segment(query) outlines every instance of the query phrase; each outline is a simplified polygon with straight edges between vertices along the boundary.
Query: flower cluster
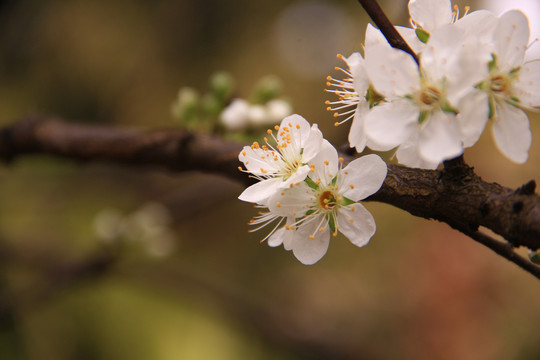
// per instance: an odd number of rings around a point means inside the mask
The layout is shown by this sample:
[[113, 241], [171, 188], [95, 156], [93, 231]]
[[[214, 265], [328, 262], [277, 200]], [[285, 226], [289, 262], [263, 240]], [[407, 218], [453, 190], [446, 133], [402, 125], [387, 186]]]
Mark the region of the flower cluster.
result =
[[527, 115], [524, 111], [540, 108], [540, 61], [524, 62], [529, 44], [530, 31], [527, 17], [520, 10], [512, 10], [499, 16], [484, 10], [472, 12], [460, 17], [456, 6], [453, 12], [450, 0], [410, 0], [409, 6], [412, 28], [399, 27], [398, 30], [418, 56], [418, 64], [409, 53], [391, 47], [378, 30], [368, 24], [363, 57], [357, 52], [343, 59], [347, 66], [345, 80], [328, 78], [328, 89], [339, 97], [337, 101], [327, 103], [336, 116], [345, 115], [343, 122], [352, 119], [349, 137], [351, 147], [361, 151], [367, 146], [376, 151], [386, 151], [397, 148], [396, 156], [400, 163], [412, 167], [435, 168], [443, 161], [461, 155], [466, 148], [475, 144], [490, 121], [495, 141], [502, 153], [514, 162], [525, 163], [532, 138]]
[[376, 192], [381, 186], [386, 176], [387, 168], [383, 160], [377, 155], [368, 155], [354, 160], [343, 168], [343, 159], [338, 157], [336, 149], [324, 138], [316, 125], [311, 125], [300, 115], [292, 115], [285, 118], [274, 130], [267, 130], [275, 145], [271, 145], [268, 138], [264, 138], [265, 144], [261, 145], [257, 142], [243, 148], [239, 156], [246, 169], [240, 168], [259, 181], [245, 190], [239, 197], [242, 200], [255, 203], [262, 210], [250, 221], [250, 225], [257, 225], [256, 231], [273, 223], [273, 230], [261, 241], [268, 240], [269, 246], [277, 246], [283, 244], [285, 249], [292, 250], [295, 256], [304, 264], [312, 264], [318, 261], [327, 251], [331, 235], [335, 236], [340, 232], [349, 238], [354, 245], [361, 246], [365, 245], [375, 232], [375, 222], [370, 213], [358, 202]]

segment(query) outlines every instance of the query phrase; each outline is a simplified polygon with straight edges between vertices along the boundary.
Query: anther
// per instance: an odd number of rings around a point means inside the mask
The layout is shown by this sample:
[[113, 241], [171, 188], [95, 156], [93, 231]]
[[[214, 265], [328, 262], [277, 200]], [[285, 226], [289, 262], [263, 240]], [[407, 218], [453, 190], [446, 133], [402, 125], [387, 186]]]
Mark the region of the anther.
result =
[[340, 157], [339, 157], [338, 161], [341, 163], [345, 162], [344, 161], [344, 158]]
[[272, 130], [270, 129], [268, 129], [267, 132], [268, 134], [272, 134]]
[[339, 122], [335, 122], [334, 125], [336, 127], [337, 127], [341, 124]]
[[277, 207], [281, 207], [281, 203], [279, 202], [277, 202], [276, 205]]

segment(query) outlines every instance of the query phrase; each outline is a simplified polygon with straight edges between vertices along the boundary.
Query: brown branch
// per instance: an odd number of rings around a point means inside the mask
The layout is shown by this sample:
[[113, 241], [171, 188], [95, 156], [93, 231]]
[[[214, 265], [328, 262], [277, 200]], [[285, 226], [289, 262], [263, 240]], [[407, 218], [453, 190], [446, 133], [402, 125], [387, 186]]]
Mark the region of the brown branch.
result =
[[366, 12], [377, 26], [392, 47], [405, 51], [413, 57], [417, 64], [419, 63], [418, 57], [399, 33], [382, 10], [376, 0], [358, 0]]
[[[104, 161], [122, 164], [159, 166], [173, 171], [200, 171], [220, 174], [248, 184], [250, 178], [237, 170], [239, 162], [237, 157], [242, 145], [205, 134], [197, 134], [177, 129], [149, 131], [65, 123], [57, 119], [37, 116], [32, 116], [0, 129], [0, 159], [8, 162], [27, 154], [46, 154], [81, 161]], [[392, 164], [388, 165], [388, 175], [381, 189], [366, 200], [383, 202], [400, 208], [416, 216], [444, 222], [489, 247], [500, 255], [515, 262], [507, 251], [498, 251], [497, 247], [477, 234], [478, 227], [483, 226], [504, 237], [513, 247], [524, 246], [534, 250], [540, 249], [540, 197], [534, 193], [535, 183], [531, 181], [516, 190], [483, 181], [461, 158], [446, 162], [443, 171], [414, 169]]]

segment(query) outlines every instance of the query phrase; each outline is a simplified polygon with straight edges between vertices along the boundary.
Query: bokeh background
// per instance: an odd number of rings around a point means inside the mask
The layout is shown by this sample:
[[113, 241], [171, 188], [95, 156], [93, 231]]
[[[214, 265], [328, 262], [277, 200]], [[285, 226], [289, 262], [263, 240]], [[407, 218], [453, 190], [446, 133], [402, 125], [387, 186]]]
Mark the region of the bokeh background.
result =
[[[540, 359], [540, 283], [535, 278], [444, 224], [420, 219], [384, 204], [368, 203], [379, 228], [369, 245], [359, 250], [342, 237], [333, 240], [327, 255], [316, 265], [304, 266], [282, 249], [259, 243], [265, 232], [248, 233], [247, 222], [256, 210], [236, 199], [243, 186], [219, 176], [93, 163], [82, 164], [43, 156], [29, 156], [0, 167], [0, 359], [62, 360], [79, 359], [374, 359]], [[0, 125], [8, 124], [30, 113], [52, 114], [74, 122], [150, 128], [181, 127], [169, 110], [180, 87], [189, 86], [204, 92], [214, 71], [228, 71], [236, 80], [236, 96], [246, 98], [259, 78], [271, 74], [282, 79], [284, 92], [297, 112], [318, 125], [334, 144], [346, 143], [348, 124], [334, 129], [332, 116], [324, 108], [326, 75], [338, 76], [336, 53], [347, 55], [361, 47], [368, 18], [355, 0], [198, 1], [194, 0], [13, 0], [0, 2]], [[540, 176], [540, 118], [530, 113], [534, 139], [527, 165], [514, 165], [498, 152], [488, 131], [464, 156], [483, 178], [513, 188]], [[457, 1], [458, 6], [487, 7], [497, 12], [514, 7], [526, 10], [534, 26], [540, 19], [537, 1]], [[395, 24], [408, 25], [407, 0], [380, 1]], [[117, 241], [102, 234], [114, 221], [122, 221], [125, 241]], [[533, 27], [532, 38], [540, 36], [540, 28]]]

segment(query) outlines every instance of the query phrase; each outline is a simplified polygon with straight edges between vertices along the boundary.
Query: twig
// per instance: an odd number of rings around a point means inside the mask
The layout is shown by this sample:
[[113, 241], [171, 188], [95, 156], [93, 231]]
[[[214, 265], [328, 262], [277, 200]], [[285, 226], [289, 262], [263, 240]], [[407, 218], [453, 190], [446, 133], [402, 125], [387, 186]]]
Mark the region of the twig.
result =
[[418, 65], [419, 61], [418, 57], [399, 33], [382, 10], [376, 0], [358, 0], [359, 2], [383, 34], [392, 47], [405, 51], [413, 57]]

